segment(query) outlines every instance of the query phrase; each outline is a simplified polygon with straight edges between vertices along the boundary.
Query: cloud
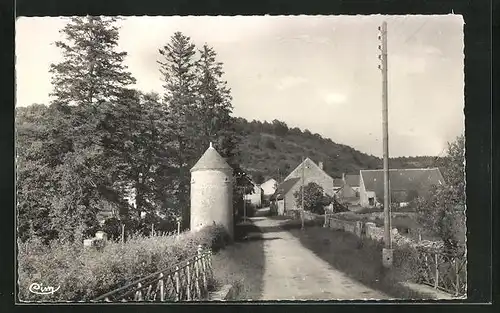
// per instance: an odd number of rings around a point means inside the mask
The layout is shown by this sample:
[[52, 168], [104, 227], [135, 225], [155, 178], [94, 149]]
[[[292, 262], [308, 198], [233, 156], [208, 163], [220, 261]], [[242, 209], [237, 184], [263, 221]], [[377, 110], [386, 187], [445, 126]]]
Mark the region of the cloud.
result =
[[347, 99], [346, 95], [339, 93], [331, 93], [333, 92], [326, 94], [324, 98], [325, 102], [330, 105], [333, 105], [345, 103]]
[[307, 79], [304, 78], [299, 76], [284, 76], [278, 83], [276, 87], [278, 90], [282, 90], [294, 87], [307, 82]]

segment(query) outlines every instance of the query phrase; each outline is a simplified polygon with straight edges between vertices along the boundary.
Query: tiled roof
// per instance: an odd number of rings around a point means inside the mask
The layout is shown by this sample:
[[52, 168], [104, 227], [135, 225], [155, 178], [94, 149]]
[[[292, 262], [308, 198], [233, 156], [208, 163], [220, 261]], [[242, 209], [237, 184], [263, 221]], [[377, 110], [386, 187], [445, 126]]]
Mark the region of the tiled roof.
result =
[[360, 181], [360, 175], [354, 175], [348, 174], [344, 176], [347, 184], [352, 187], [359, 187]]
[[299, 164], [285, 179], [289, 179], [293, 177], [301, 176], [300, 174], [303, 167], [308, 168], [314, 167], [324, 174], [328, 178], [332, 179], [330, 175], [324, 171], [321, 167], [308, 157], [304, 159], [304, 161]]
[[213, 147], [211, 143], [210, 146], [201, 157], [195, 165], [191, 168], [191, 172], [201, 170], [230, 170], [232, 169], [228, 163], [224, 159]]
[[340, 178], [335, 178], [333, 181], [333, 186], [336, 187], [342, 187], [343, 185], [343, 180]]
[[275, 194], [279, 200], [280, 199], [291, 190], [291, 188], [301, 179], [297, 177], [293, 177], [295, 178], [291, 178], [285, 181], [279, 185], [275, 193]]
[[[420, 193], [429, 189], [433, 185], [440, 185], [445, 183], [442, 175], [438, 168], [422, 168], [420, 169], [391, 169], [389, 173], [390, 185], [391, 193], [401, 191], [407, 192], [411, 191], [415, 191], [420, 194]], [[383, 199], [384, 181], [384, 174], [383, 170], [361, 170], [360, 173], [362, 177], [365, 188], [368, 191], [374, 191], [377, 197], [378, 198]]]

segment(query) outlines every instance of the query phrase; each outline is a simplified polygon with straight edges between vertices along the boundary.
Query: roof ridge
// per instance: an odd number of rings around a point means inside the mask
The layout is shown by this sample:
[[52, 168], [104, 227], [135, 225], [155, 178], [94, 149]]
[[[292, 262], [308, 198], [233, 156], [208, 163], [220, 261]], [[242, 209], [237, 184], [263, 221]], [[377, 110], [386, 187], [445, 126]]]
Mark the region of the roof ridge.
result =
[[[401, 168], [393, 169], [395, 168], [390, 168], [389, 171], [395, 171], [418, 170], [439, 170], [439, 168], [437, 167], [432, 167], [430, 168]], [[378, 171], [384, 171], [384, 169], [363, 169], [359, 171], [361, 172]], [[348, 175], [347, 173], [346, 176]], [[348, 174], [351, 175], [353, 174]]]
[[199, 170], [228, 170], [232, 168], [227, 162], [217, 151], [213, 146], [211, 142], [209, 147], [191, 169], [191, 172]]

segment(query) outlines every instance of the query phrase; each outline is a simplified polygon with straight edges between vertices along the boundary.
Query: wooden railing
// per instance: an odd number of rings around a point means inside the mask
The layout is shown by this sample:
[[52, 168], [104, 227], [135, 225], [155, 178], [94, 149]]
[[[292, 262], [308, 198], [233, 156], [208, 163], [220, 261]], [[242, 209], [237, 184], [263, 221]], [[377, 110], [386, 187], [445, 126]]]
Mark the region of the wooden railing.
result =
[[119, 302], [136, 301], [153, 302], [176, 301], [194, 301], [207, 299], [209, 291], [209, 286], [213, 278], [211, 258], [212, 254], [211, 250], [204, 250], [199, 246], [196, 256], [175, 265], [165, 270], [154, 273], [115, 290], [111, 291], [96, 298], [92, 301]]
[[417, 282], [425, 284], [452, 294], [456, 296], [462, 296], [466, 295], [466, 284], [467, 272], [466, 257], [465, 253], [449, 254], [436, 251], [426, 251], [422, 249], [418, 249], [418, 271], [416, 275]]

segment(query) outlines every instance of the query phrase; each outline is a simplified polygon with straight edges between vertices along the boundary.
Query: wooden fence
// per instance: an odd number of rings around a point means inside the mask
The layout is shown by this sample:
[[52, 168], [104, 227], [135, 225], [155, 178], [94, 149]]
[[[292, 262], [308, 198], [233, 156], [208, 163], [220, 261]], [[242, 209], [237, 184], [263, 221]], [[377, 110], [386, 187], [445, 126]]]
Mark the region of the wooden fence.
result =
[[466, 295], [466, 284], [467, 272], [466, 257], [465, 253], [449, 254], [437, 251], [427, 251], [419, 248], [418, 253], [418, 271], [416, 274], [416, 279], [418, 283], [422, 283], [452, 294], [456, 296], [462, 296]]
[[199, 246], [196, 256], [175, 265], [165, 270], [154, 273], [127, 285], [97, 297], [92, 301], [119, 302], [135, 301], [152, 302], [179, 301], [189, 301], [204, 300], [208, 298], [209, 288], [213, 279], [213, 275], [211, 259], [212, 254], [211, 250], [204, 250]]
[[[467, 276], [466, 253], [447, 254], [442, 252], [441, 250], [416, 246], [417, 241], [412, 244], [411, 239], [402, 236], [398, 234], [391, 234], [395, 245], [401, 244], [415, 248], [417, 259], [416, 270], [414, 282], [425, 284], [441, 290], [456, 296], [464, 296], [466, 293], [466, 280]], [[383, 229], [378, 227], [373, 226], [369, 227], [369, 223], [362, 223], [359, 221], [351, 221], [334, 218], [334, 214], [325, 214], [324, 226], [332, 229], [350, 232], [361, 238], [368, 238], [376, 240], [383, 240]]]

